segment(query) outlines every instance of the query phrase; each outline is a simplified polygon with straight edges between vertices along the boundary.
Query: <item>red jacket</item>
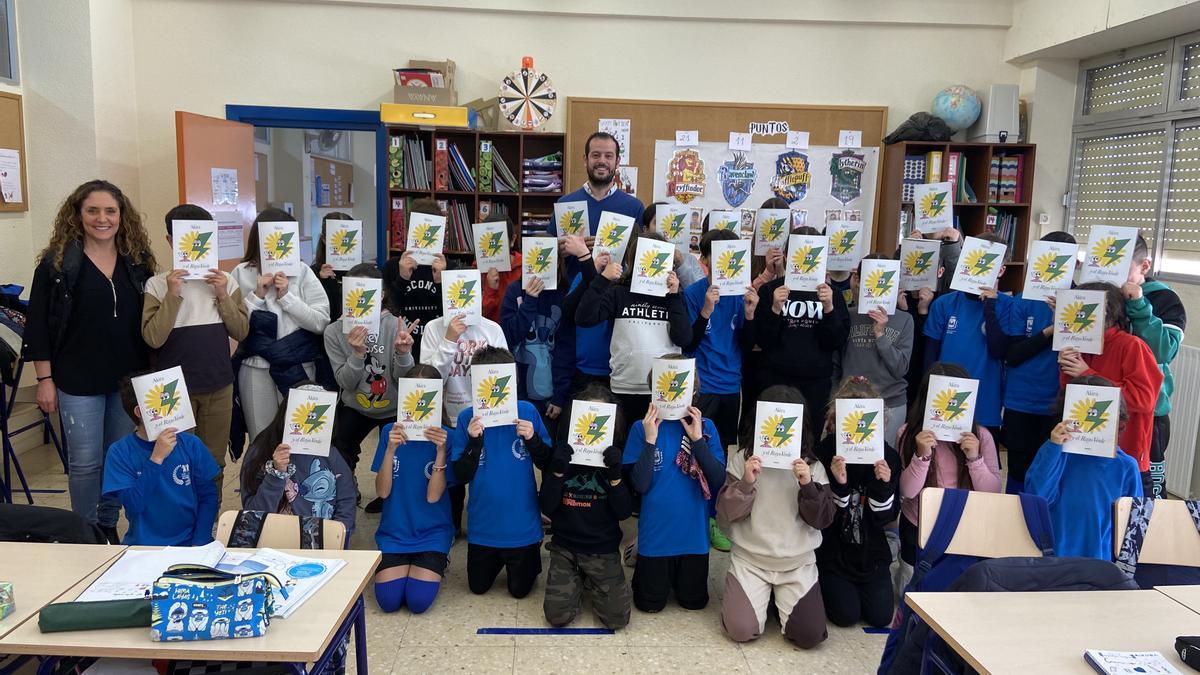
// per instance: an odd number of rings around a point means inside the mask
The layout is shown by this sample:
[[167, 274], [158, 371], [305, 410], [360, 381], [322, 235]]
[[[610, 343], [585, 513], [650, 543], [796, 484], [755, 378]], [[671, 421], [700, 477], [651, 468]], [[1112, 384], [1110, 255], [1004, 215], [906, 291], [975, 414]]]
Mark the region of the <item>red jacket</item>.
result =
[[[1140, 472], [1149, 471], [1149, 458], [1155, 406], [1163, 376], [1149, 347], [1139, 338], [1114, 326], [1106, 329], [1104, 336], [1103, 353], [1099, 355], [1083, 354], [1083, 359], [1089, 368], [1084, 375], [1098, 375], [1111, 381], [1120, 389], [1129, 415], [1124, 428], [1119, 435], [1118, 444], [1121, 449], [1138, 461]], [[1060, 382], [1064, 387], [1073, 378], [1060, 373]]]
[[[499, 280], [498, 287], [494, 289], [487, 283], [487, 270], [481, 270], [482, 280], [484, 288], [482, 313], [484, 317], [499, 323], [502, 303], [507, 288], [510, 283], [521, 279], [521, 269], [522, 257], [520, 252], [512, 252], [510, 257], [511, 263], [511, 270], [507, 272], [499, 272]], [[476, 263], [472, 263], [473, 268]]]

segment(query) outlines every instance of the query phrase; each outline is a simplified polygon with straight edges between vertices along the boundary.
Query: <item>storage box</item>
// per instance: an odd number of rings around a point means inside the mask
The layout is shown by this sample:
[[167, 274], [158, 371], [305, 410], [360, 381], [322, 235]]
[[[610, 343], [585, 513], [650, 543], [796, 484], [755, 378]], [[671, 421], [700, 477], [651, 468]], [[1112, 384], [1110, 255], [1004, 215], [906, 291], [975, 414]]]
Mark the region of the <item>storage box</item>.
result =
[[389, 104], [385, 103], [380, 105], [380, 113], [381, 121], [385, 124], [402, 124], [469, 128], [468, 108], [447, 106], [401, 104]]
[[406, 104], [448, 106], [456, 106], [458, 102], [455, 84], [455, 65], [452, 60], [438, 61], [410, 60], [405, 69], [419, 69], [436, 71], [442, 75], [445, 87], [422, 86], [433, 82], [430, 78], [420, 75], [403, 73], [405, 68], [395, 69], [394, 102], [398, 104]]
[[475, 127], [480, 130], [487, 131], [495, 131], [499, 130], [499, 124], [500, 114], [498, 97], [493, 97], [488, 99], [476, 99], [465, 104], [464, 107], [474, 111], [478, 118], [478, 122]]

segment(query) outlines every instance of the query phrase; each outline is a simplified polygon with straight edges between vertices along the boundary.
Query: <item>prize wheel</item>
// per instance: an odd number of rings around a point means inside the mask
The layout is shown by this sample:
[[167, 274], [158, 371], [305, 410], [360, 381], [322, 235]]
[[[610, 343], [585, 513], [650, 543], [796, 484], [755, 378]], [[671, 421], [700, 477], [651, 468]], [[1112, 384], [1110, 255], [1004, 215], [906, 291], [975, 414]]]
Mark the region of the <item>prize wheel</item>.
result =
[[499, 107], [502, 113], [517, 128], [531, 130], [545, 123], [553, 114], [556, 106], [557, 94], [548, 76], [534, 69], [532, 57], [524, 57], [521, 69], [513, 72], [502, 81], [499, 96]]

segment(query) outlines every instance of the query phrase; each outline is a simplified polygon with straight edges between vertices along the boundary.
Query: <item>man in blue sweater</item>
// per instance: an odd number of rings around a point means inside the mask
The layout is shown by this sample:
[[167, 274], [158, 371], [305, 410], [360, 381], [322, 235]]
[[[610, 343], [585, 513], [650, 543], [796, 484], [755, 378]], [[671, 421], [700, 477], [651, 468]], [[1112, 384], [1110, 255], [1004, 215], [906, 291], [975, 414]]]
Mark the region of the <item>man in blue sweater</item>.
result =
[[[597, 230], [601, 212], [607, 211], [632, 217], [640, 223], [644, 209], [643, 204], [636, 198], [617, 188], [615, 181], [620, 150], [618, 141], [609, 133], [597, 132], [590, 135], [585, 143], [584, 162], [588, 180], [582, 187], [560, 198], [559, 202], [586, 201], [588, 209], [589, 235], [594, 236]], [[558, 236], [557, 223], [552, 221], [548, 231], [551, 236]], [[578, 270], [576, 261], [571, 260], [577, 267], [568, 269], [573, 277]]]

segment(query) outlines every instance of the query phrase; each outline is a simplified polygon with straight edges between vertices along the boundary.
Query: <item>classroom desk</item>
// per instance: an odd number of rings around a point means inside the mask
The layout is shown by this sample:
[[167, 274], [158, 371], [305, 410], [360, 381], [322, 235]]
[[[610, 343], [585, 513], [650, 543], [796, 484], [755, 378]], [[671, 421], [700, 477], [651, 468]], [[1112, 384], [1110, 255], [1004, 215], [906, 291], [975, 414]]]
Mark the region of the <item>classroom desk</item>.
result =
[[1129, 591], [966, 593], [908, 593], [905, 601], [955, 652], [980, 673], [1095, 673], [1082, 656], [1086, 649], [1121, 651], [1158, 651], [1181, 672], [1189, 672], [1174, 650], [1176, 636], [1200, 634], [1200, 615], [1156, 590]]
[[1155, 590], [1169, 597], [1175, 601], [1195, 612], [1200, 613], [1200, 585], [1183, 585], [1179, 586], [1156, 586]]
[[12, 582], [16, 609], [14, 613], [0, 621], [0, 637], [4, 636], [66, 592], [82, 579], [103, 566], [106, 567], [125, 550], [126, 546], [37, 543], [21, 543], [0, 542], [0, 581]]
[[[340, 642], [354, 629], [358, 672], [367, 674], [365, 615], [362, 593], [372, 578], [382, 555], [378, 551], [338, 550], [290, 550], [284, 552], [303, 557], [344, 559], [347, 564], [287, 619], [273, 618], [264, 637], [190, 642], [152, 642], [147, 627], [43, 634], [38, 630], [36, 616], [31, 617], [0, 640], [0, 654], [22, 654], [149, 659], [154, 658], [224, 660], [289, 663], [295, 673], [309, 673], [309, 664], [327, 663]], [[109, 565], [104, 565], [73, 586], [59, 600], [68, 601], [78, 597]], [[43, 662], [43, 669], [53, 663], [53, 659]]]

